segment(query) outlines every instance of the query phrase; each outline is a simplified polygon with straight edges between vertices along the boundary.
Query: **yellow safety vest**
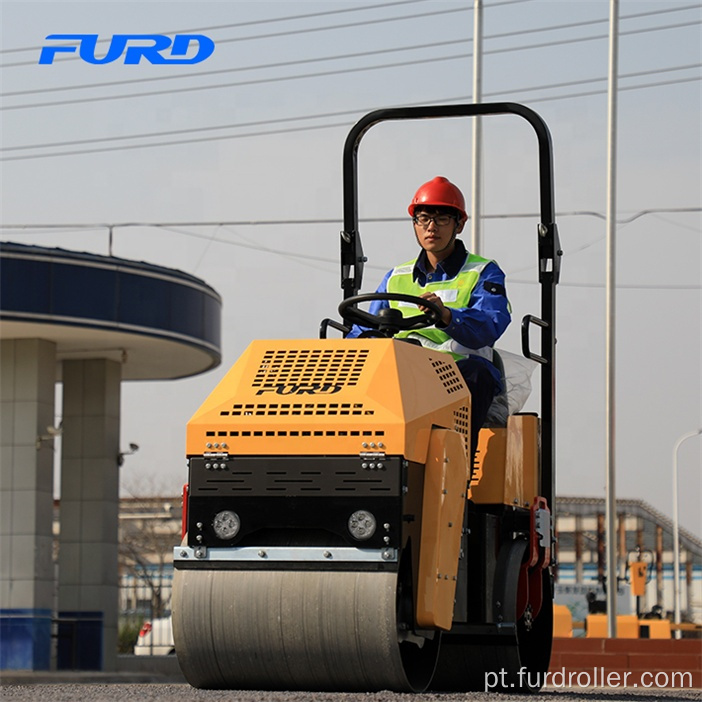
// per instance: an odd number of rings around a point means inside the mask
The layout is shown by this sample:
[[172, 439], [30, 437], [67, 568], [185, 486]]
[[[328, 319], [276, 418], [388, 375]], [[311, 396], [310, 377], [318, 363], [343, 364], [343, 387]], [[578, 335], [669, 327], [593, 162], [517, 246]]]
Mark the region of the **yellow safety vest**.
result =
[[[416, 259], [400, 265], [393, 270], [387, 282], [387, 292], [419, 296], [426, 292], [431, 292], [437, 295], [447, 308], [464, 308], [468, 306], [472, 292], [477, 284], [483, 269], [492, 261], [469, 253], [460, 271], [454, 278], [429, 282], [424, 286], [419, 285], [414, 279], [413, 275]], [[480, 349], [470, 349], [460, 344], [441, 329], [434, 327], [423, 329], [396, 333], [396, 338], [416, 338], [425, 347], [451, 354], [457, 360], [473, 354], [492, 360], [493, 352], [491, 347], [484, 347]], [[409, 303], [390, 301], [390, 306], [401, 311], [404, 318], [420, 314], [416, 306]]]

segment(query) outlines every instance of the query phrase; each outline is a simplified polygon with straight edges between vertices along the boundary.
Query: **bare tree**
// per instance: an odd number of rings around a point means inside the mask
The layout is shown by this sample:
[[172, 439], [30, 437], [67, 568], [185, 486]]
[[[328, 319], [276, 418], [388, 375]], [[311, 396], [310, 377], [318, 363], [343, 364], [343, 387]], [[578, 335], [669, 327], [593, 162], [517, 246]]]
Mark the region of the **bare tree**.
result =
[[[162, 617], [166, 612], [170, 601], [170, 589], [173, 547], [180, 543], [181, 511], [181, 499], [176, 497], [136, 496], [136, 490], [129, 490], [133, 496], [120, 500], [120, 524], [119, 569], [121, 575], [127, 574], [131, 576], [136, 590], [147, 595], [150, 602], [150, 618]], [[142, 495], [146, 491], [142, 484]], [[137, 599], [143, 600], [147, 598], [143, 596]]]

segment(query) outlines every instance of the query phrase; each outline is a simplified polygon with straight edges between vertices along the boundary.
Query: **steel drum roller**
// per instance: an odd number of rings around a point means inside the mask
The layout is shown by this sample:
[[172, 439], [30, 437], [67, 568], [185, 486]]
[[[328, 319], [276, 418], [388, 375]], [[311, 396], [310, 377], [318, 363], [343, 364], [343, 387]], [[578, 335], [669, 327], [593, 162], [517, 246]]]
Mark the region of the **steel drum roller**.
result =
[[[188, 682], [198, 688], [346, 690], [414, 690], [412, 665], [405, 673], [400, 646], [418, 648], [412, 643], [398, 644], [396, 617], [397, 574], [388, 572], [246, 571], [191, 569], [175, 571], [174, 589], [173, 628], [179, 663]], [[420, 688], [427, 682], [417, 681]]]

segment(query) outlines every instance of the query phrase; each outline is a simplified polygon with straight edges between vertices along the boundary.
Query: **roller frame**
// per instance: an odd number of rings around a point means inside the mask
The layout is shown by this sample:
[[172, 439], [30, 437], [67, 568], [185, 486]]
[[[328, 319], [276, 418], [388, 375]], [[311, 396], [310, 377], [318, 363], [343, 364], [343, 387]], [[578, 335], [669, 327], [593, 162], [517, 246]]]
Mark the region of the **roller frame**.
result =
[[[239, 416], [268, 403], [289, 401], [289, 394], [323, 394], [322, 403], [354, 383], [349, 380], [268, 380], [266, 367], [259, 365], [255, 397], [237, 398], [232, 409], [230, 397], [215, 390], [213, 402], [189, 422], [187, 440], [191, 474], [185, 543], [174, 551], [175, 574], [173, 614], [177, 653], [187, 680], [196, 687], [273, 689], [401, 691], [484, 689], [486, 672], [503, 669], [509, 674], [506, 691], [534, 692], [538, 687], [511, 687], [522, 667], [539, 672], [547, 671], [552, 631], [552, 588], [550, 566], [553, 519], [545, 529], [545, 512], [539, 513], [539, 531], [520, 498], [515, 508], [491, 498], [466, 508], [457, 567], [450, 572], [456, 579], [456, 601], [449, 630], [418, 628], [415, 605], [420, 593], [423, 476], [425, 451], [433, 427], [451, 428], [458, 423], [456, 408], [434, 398], [433, 391], [416, 394], [435, 404], [401, 402], [415, 413], [402, 421], [376, 389], [364, 396], [375, 401], [371, 412], [355, 412], [350, 424], [334, 432], [329, 411], [318, 427], [304, 435], [322, 437], [304, 461], [350, 459], [350, 465], [375, 460], [379, 454], [346, 456], [364, 435], [393, 445], [399, 467], [391, 495], [344, 498], [321, 490], [318, 501], [300, 494], [278, 501], [262, 493], [236, 502], [244, 505], [249, 530], [222, 546], [207, 529], [218, 497], [198, 495], [198, 480], [191, 477], [205, 463], [230, 462], [230, 451], [202, 453], [204, 445], [218, 447], [221, 442], [206, 437], [235, 436], [238, 448], [231, 452], [258, 461], [270, 423], [251, 433], [244, 418], [229, 433], [216, 425], [216, 415]], [[344, 229], [341, 235], [341, 282], [345, 300], [359, 292], [365, 260], [358, 230], [356, 160], [361, 137], [381, 121], [507, 114], [516, 115], [531, 124], [538, 141], [540, 208], [537, 241], [542, 304], [541, 319], [528, 314], [523, 323], [523, 353], [542, 365], [538, 493], [552, 509], [555, 477], [555, 290], [560, 274], [560, 247], [554, 215], [551, 139], [544, 121], [527, 107], [510, 103], [384, 109], [364, 116], [349, 133], [344, 150]], [[331, 501], [346, 514], [352, 507], [381, 509], [391, 529], [362, 547], [351, 542]], [[288, 419], [281, 421], [271, 461], [283, 460], [294, 474], [298, 448], [305, 445]], [[541, 329], [541, 353], [530, 352], [529, 330], [534, 324]], [[418, 352], [398, 349], [405, 373]], [[303, 537], [289, 541], [279, 538], [290, 528]], [[359, 341], [348, 341], [349, 356], [358, 353]], [[231, 376], [233, 383], [247, 371], [240, 365]], [[325, 319], [323, 338], [328, 327], [349, 331]], [[279, 341], [269, 359], [284, 351]], [[396, 373], [386, 364], [384, 377]], [[377, 412], [375, 421], [360, 417]], [[272, 534], [264, 535], [266, 525], [273, 527]], [[533, 498], [524, 481], [525, 497]], [[500, 489], [501, 500], [511, 486]], [[310, 515], [318, 510], [319, 524]]]

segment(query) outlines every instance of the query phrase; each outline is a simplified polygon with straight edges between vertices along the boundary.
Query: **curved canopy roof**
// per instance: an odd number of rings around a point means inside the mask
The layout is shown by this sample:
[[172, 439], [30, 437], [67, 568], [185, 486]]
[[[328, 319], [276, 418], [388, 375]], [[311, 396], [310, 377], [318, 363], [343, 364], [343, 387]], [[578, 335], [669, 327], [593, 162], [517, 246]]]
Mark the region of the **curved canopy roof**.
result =
[[142, 262], [87, 253], [2, 242], [0, 246], [0, 335], [3, 339], [40, 338], [55, 342], [57, 346], [57, 359], [109, 358], [123, 363], [122, 376], [124, 380], [174, 379], [195, 375], [217, 366], [221, 360], [221, 299], [217, 292], [200, 279], [183, 272]]

